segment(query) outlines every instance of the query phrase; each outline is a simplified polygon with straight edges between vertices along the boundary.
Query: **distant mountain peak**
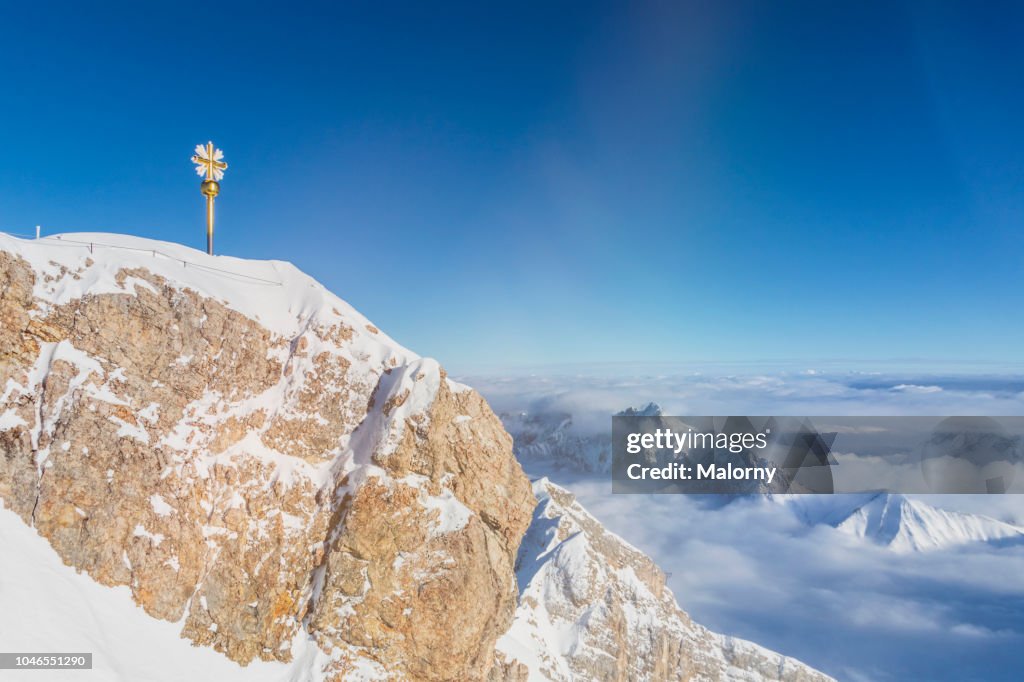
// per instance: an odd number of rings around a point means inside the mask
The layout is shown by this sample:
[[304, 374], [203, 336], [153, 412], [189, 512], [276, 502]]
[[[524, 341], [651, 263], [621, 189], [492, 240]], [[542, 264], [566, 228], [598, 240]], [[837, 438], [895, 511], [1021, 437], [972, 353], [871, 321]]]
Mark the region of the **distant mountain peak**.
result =
[[791, 507], [800, 519], [811, 525], [824, 524], [852, 536], [866, 539], [899, 552], [931, 551], [973, 542], [991, 542], [1024, 539], [1024, 529], [987, 516], [940, 509], [920, 500], [901, 494], [877, 492], [873, 493], [809, 496], [781, 496], [780, 500]]
[[663, 412], [660, 405], [654, 402], [649, 402], [640, 408], [629, 407], [617, 413], [615, 416], [640, 417], [655, 417], [662, 416]]

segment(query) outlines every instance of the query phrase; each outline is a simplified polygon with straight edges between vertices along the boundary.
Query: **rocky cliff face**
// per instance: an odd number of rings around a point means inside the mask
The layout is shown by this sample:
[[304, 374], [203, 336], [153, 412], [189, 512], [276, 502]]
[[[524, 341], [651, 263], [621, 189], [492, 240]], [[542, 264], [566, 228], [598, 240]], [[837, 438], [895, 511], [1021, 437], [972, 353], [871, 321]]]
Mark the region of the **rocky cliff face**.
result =
[[542, 478], [533, 484], [539, 504], [518, 556], [517, 572], [521, 594], [514, 625], [498, 644], [499, 651], [527, 666], [532, 677], [561, 681], [580, 680], [724, 680], [810, 682], [823, 682], [832, 679], [794, 660], [740, 639], [722, 636], [694, 623], [678, 606], [661, 571], [650, 558], [601, 526], [566, 490]]
[[479, 395], [449, 380], [437, 363], [416, 356], [390, 340], [355, 311], [290, 266], [209, 258], [171, 245], [97, 234], [84, 239], [120, 248], [0, 240], [0, 500], [47, 539], [63, 560], [105, 585], [128, 585], [139, 605], [155, 618], [181, 622], [181, 635], [239, 661], [289, 659], [296, 636], [307, 632], [331, 658], [326, 671], [341, 678], [351, 671], [416, 679], [483, 679], [494, 665], [494, 642], [511, 624], [517, 593], [512, 563], [535, 504], [529, 484], [512, 455], [510, 438]]

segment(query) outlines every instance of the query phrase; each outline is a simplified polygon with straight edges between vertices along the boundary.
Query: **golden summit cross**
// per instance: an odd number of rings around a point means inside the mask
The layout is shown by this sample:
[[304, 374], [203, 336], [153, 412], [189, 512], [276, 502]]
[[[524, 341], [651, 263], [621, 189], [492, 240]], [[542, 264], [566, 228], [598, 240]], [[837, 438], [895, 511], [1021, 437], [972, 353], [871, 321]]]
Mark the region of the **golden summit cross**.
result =
[[214, 211], [214, 200], [220, 189], [219, 181], [223, 178], [227, 165], [223, 160], [223, 153], [220, 149], [216, 149], [211, 141], [204, 145], [197, 145], [191, 160], [196, 166], [196, 172], [201, 177], [205, 175], [205, 179], [201, 184], [201, 191], [206, 198], [207, 230], [207, 253], [213, 255]]
[[218, 181], [223, 178], [224, 172], [228, 167], [226, 163], [221, 160], [224, 153], [216, 149], [211, 141], [205, 145], [197, 145], [196, 150], [197, 153], [191, 157], [191, 161], [197, 165], [197, 173], [206, 176], [206, 180], [214, 181]]

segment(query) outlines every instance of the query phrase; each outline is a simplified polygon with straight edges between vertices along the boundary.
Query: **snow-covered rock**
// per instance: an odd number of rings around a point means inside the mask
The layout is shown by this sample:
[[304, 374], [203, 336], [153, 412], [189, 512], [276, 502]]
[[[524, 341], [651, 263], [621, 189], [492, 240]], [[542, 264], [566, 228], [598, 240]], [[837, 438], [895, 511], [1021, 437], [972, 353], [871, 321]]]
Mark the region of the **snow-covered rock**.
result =
[[799, 662], [740, 639], [718, 635], [695, 623], [679, 608], [661, 570], [647, 556], [607, 530], [577, 502], [569, 492], [544, 478], [534, 481], [534, 492], [539, 502], [532, 523], [522, 543], [516, 565], [521, 598], [512, 628], [498, 641], [498, 651], [528, 667], [531, 679], [562, 680], [763, 680], [818, 681], [831, 679]]
[[340, 299], [289, 264], [214, 257], [173, 244], [114, 235], [82, 234], [27, 242], [0, 235], [0, 501], [47, 540], [62, 560], [105, 586], [123, 586], [148, 615], [179, 624], [180, 635], [240, 662], [294, 660], [296, 642], [308, 638], [329, 655], [316, 674], [343, 676], [362, 670], [401, 679], [480, 679], [493, 665], [495, 639], [509, 626], [516, 603], [515, 553], [535, 505], [529, 484], [513, 456], [510, 439], [480, 395], [448, 379], [440, 366], [401, 347]]

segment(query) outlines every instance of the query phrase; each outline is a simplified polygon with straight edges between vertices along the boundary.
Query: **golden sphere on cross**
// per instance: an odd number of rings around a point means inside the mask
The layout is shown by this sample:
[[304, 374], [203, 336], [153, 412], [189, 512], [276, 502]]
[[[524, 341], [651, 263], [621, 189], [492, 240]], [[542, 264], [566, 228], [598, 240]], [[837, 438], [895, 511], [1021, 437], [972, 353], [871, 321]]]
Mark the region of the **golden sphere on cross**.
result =
[[218, 182], [213, 180], [206, 180], [201, 183], [201, 191], [205, 196], [212, 197], [216, 197], [220, 190], [220, 186]]

